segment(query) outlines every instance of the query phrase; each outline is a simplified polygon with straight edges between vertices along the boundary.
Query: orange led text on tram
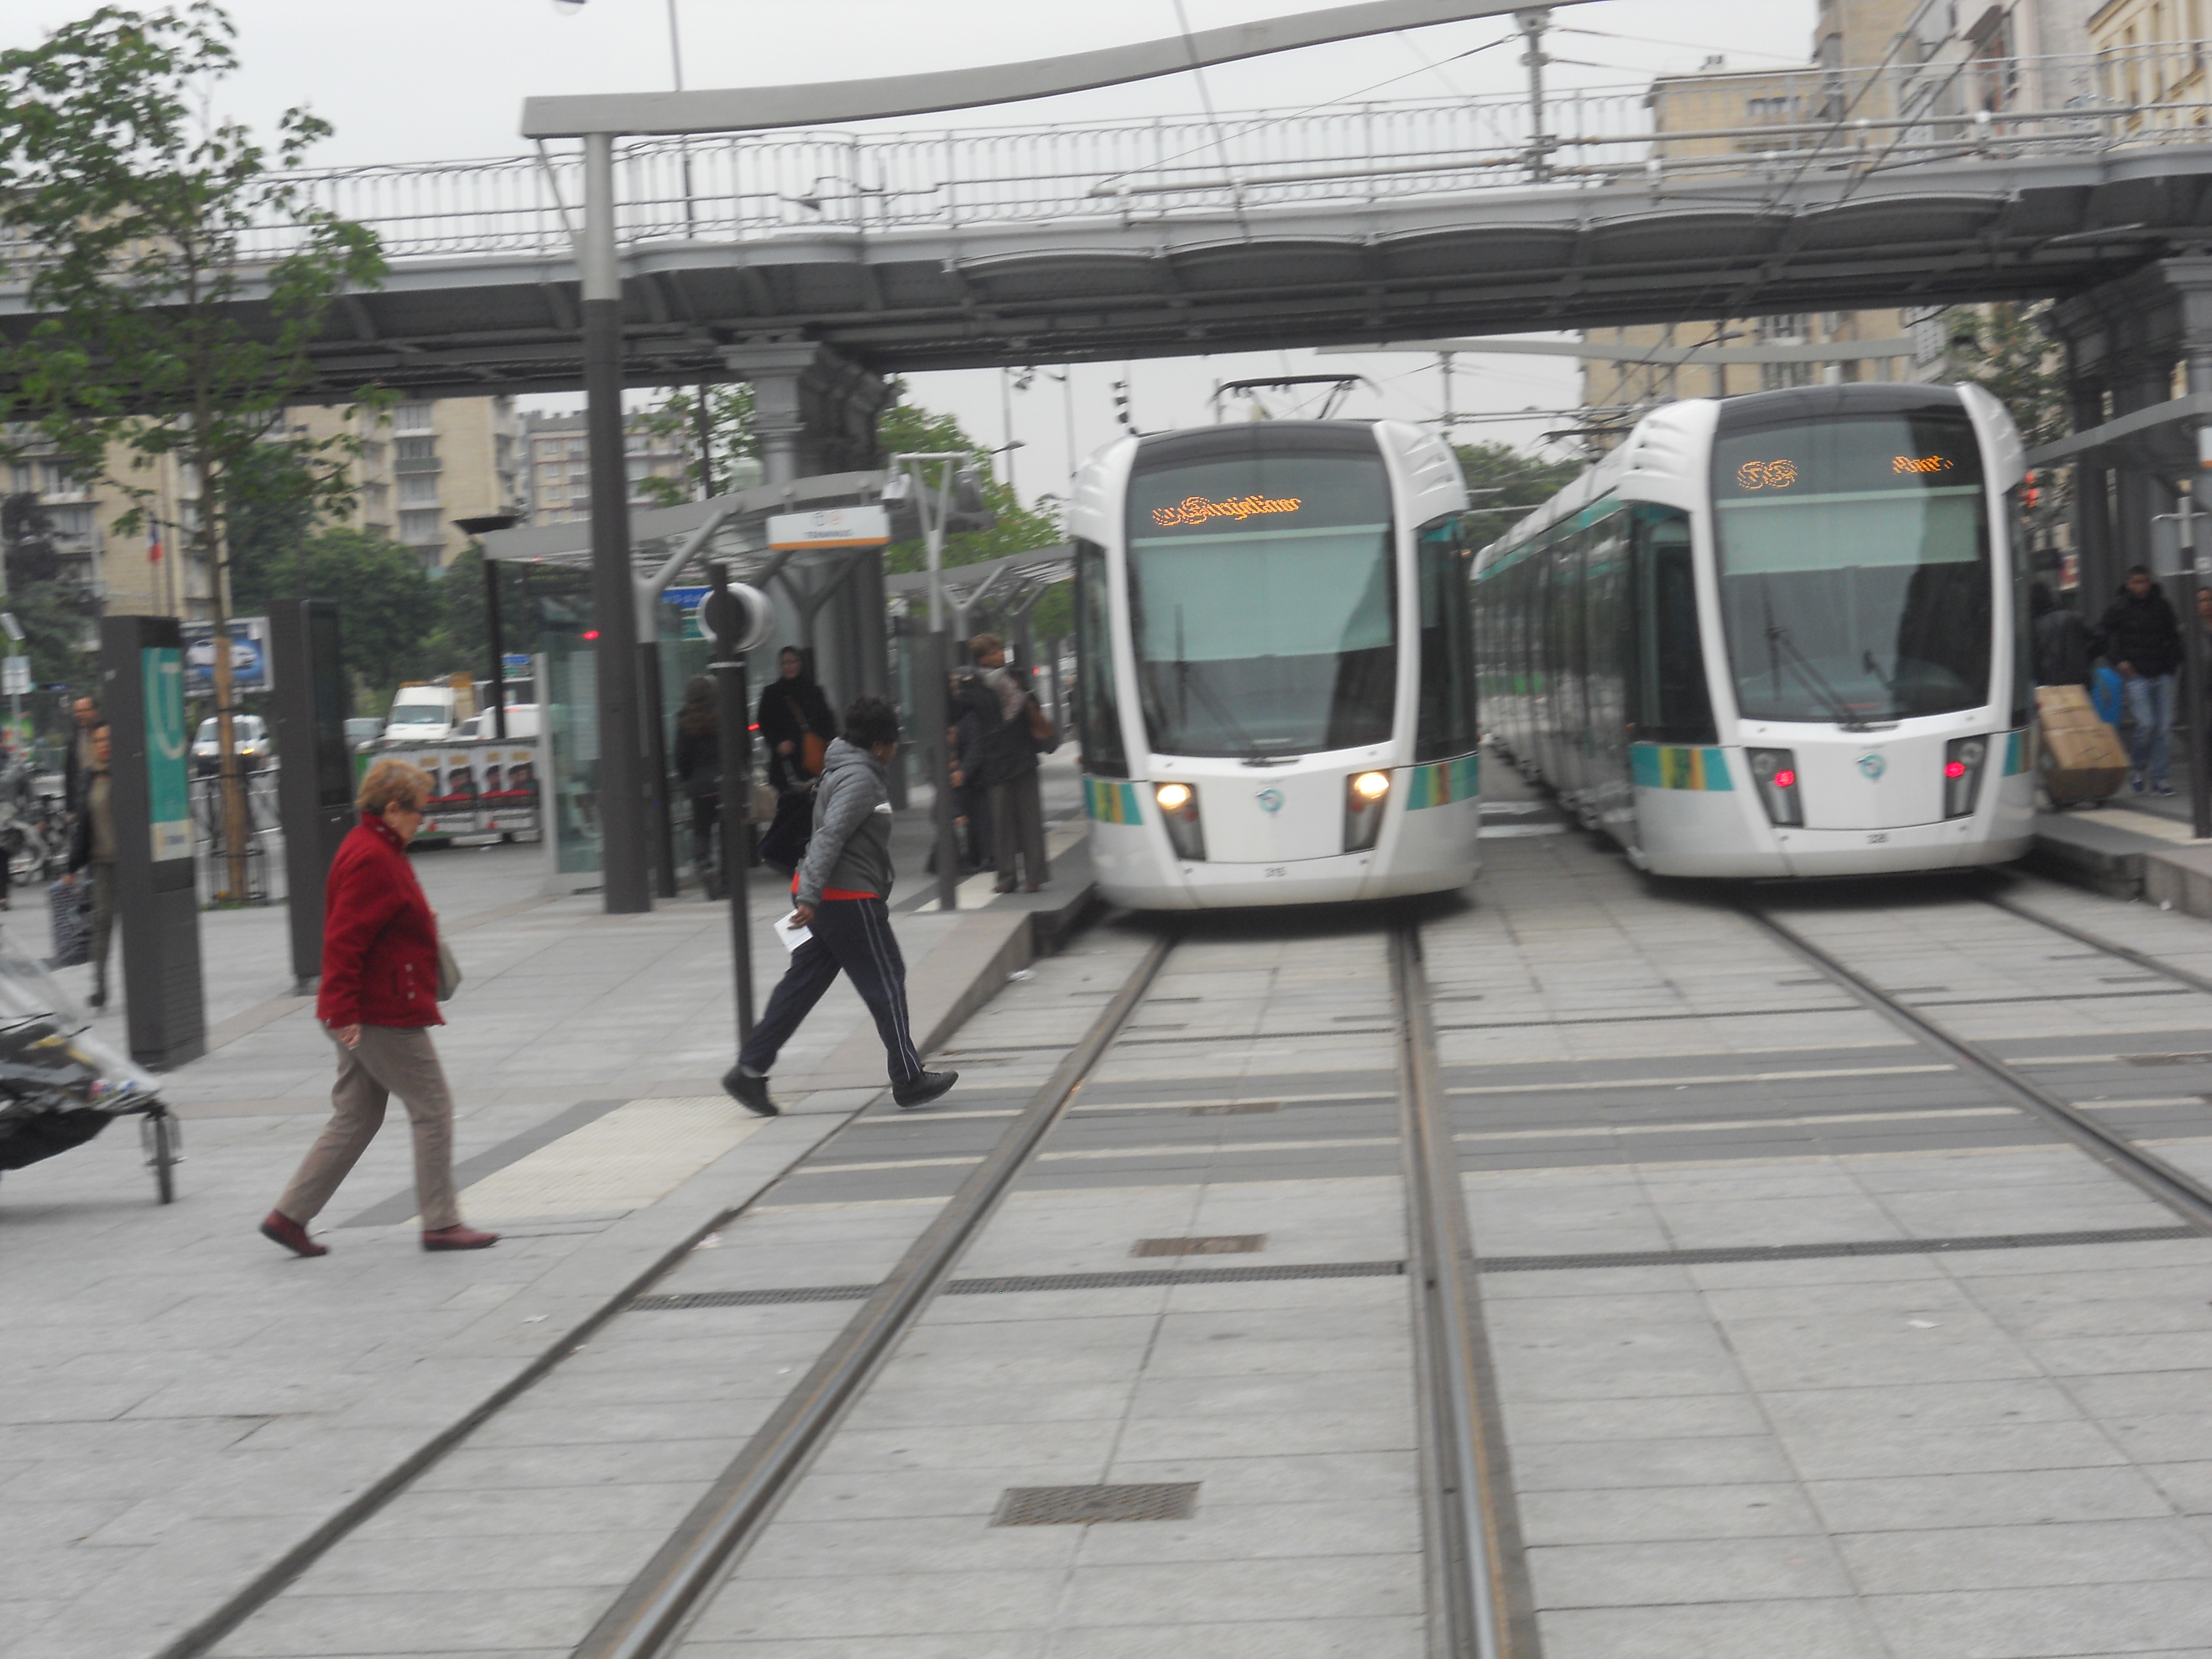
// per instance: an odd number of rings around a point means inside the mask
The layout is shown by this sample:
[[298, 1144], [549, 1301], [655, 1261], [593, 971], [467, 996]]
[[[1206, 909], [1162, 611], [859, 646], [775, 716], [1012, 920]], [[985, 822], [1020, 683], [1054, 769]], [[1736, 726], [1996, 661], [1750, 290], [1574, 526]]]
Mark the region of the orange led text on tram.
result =
[[1300, 509], [1303, 498], [1267, 498], [1255, 495], [1216, 501], [1198, 496], [1188, 497], [1181, 502], [1151, 511], [1154, 524], [1160, 526], [1193, 526], [1219, 519], [1243, 519], [1257, 515], [1293, 513]]
[[1935, 456], [1919, 457], [1899, 455], [1893, 459], [1893, 471], [1899, 474], [1921, 474], [1941, 473], [1954, 470], [1954, 463], [1948, 457]]
[[1738, 487], [1747, 491], [1766, 489], [1782, 489], [1790, 488], [1798, 481], [1799, 472], [1795, 462], [1786, 459], [1763, 461], [1756, 460], [1747, 462], [1738, 468], [1735, 477]]

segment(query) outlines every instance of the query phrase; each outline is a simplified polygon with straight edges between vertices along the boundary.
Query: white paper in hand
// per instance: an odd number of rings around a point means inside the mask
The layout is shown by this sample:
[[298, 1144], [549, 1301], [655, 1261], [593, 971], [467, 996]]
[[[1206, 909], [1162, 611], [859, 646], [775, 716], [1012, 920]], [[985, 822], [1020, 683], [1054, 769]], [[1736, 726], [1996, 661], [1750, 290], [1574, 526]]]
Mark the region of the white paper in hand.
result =
[[774, 933], [787, 952], [794, 951], [801, 945], [808, 941], [811, 936], [810, 927], [797, 924], [795, 911], [787, 913], [774, 924]]

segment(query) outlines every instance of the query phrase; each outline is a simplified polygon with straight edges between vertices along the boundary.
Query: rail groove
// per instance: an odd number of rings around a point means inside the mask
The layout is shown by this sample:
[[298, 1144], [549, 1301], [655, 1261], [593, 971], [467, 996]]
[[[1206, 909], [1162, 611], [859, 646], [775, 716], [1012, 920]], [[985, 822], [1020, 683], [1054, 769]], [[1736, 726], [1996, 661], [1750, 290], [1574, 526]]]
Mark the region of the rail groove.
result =
[[1390, 966], [1399, 1001], [1409, 1240], [1408, 1264], [1419, 1315], [1413, 1322], [1424, 1415], [1423, 1447], [1431, 1467], [1427, 1494], [1430, 1652], [1437, 1659], [1535, 1659], [1540, 1650], [1503, 1425], [1497, 1413], [1495, 1383], [1475, 1282], [1475, 1263], [1459, 1164], [1438, 1073], [1434, 1021], [1416, 927], [1407, 924], [1394, 933]]
[[903, 1334], [941, 1289], [957, 1261], [1066, 1108], [1153, 981], [1175, 941], [1164, 933], [1148, 949], [1132, 975], [993, 1149], [763, 1426], [752, 1436], [647, 1564], [620, 1594], [574, 1652], [574, 1659], [648, 1659], [668, 1650], [703, 1599], [748, 1548], [851, 1404], [863, 1394]]
[[[2093, 1158], [2157, 1200], [2202, 1234], [2212, 1235], [2212, 1187], [2134, 1142], [2026, 1077], [1978, 1044], [1953, 1034], [1860, 975], [1748, 899], [1740, 903], [1746, 917], [1796, 955], [1856, 995], [1865, 1006], [2021, 1103]], [[2106, 945], [2055, 923], [2053, 930], [2103, 949]], [[2114, 947], [2114, 955], [2123, 955], [2126, 947]], [[2145, 957], [2142, 965], [2157, 965]]]

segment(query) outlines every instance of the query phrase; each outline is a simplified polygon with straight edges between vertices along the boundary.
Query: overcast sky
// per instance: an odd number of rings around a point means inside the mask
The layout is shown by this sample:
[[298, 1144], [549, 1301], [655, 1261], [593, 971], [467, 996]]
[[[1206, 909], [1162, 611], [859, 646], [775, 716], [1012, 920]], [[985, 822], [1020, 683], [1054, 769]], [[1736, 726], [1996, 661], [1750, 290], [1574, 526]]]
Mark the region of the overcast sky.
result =
[[[514, 154], [521, 100], [531, 94], [659, 89], [672, 84], [667, 0], [589, 0], [574, 9], [547, 0], [229, 0], [243, 68], [215, 92], [217, 109], [261, 128], [288, 105], [307, 104], [337, 129], [314, 159], [331, 166]], [[1176, 33], [1177, 0], [1082, 5], [1072, 0], [676, 0], [686, 84], [696, 88], [803, 82], [1025, 60]], [[1509, 19], [1486, 19], [1276, 56], [1208, 71], [1205, 83], [1215, 109], [1303, 108], [1363, 98], [1447, 98], [1514, 90], [1524, 78]], [[1809, 48], [1815, 0], [1600, 0], [1557, 9], [1553, 86], [1620, 86], [1723, 56], [1732, 69], [1802, 61]], [[1441, 409], [1434, 360], [1389, 354], [1322, 359], [1294, 352], [1138, 362], [1132, 381], [1136, 418], [1147, 429], [1203, 422], [1217, 381], [1279, 372], [1360, 371], [1382, 386], [1381, 398], [1361, 394], [1347, 412], [1433, 420]], [[985, 126], [1198, 112], [1201, 90], [1187, 74], [1107, 91], [918, 123]], [[1569, 407], [1579, 395], [1571, 359], [1462, 359], [1454, 399], [1462, 412]], [[1060, 386], [1042, 378], [1013, 402], [1019, 483], [1025, 495], [1058, 488], [1067, 467]], [[1001, 395], [996, 370], [913, 376], [914, 398], [957, 413], [976, 435], [1001, 441]], [[1074, 372], [1077, 450], [1085, 452], [1115, 435], [1109, 388], [1120, 365], [1078, 365]], [[6, 0], [0, 6], [0, 46], [32, 46], [48, 27], [91, 10], [91, 0]], [[1313, 0], [1182, 0], [1194, 30], [1313, 9]], [[1460, 433], [1530, 442], [1553, 421], [1465, 426]]]

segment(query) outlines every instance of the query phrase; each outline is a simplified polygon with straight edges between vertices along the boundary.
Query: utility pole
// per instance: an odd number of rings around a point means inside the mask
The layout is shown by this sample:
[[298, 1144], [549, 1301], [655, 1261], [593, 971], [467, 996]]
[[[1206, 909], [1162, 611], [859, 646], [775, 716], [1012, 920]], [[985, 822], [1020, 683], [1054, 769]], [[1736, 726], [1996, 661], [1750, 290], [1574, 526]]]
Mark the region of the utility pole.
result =
[[1515, 21], [1526, 39], [1527, 47], [1521, 60], [1527, 69], [1530, 105], [1530, 140], [1527, 155], [1531, 182], [1547, 182], [1552, 175], [1551, 156], [1557, 144], [1546, 128], [1545, 93], [1542, 70], [1549, 60], [1542, 47], [1542, 36], [1552, 22], [1549, 8], [1534, 8], [1515, 13]]

